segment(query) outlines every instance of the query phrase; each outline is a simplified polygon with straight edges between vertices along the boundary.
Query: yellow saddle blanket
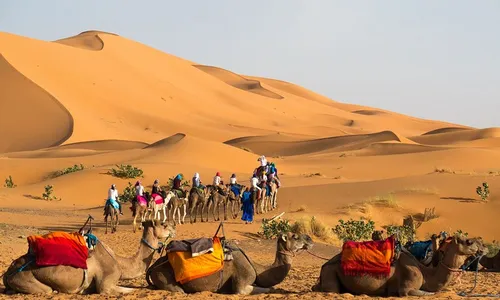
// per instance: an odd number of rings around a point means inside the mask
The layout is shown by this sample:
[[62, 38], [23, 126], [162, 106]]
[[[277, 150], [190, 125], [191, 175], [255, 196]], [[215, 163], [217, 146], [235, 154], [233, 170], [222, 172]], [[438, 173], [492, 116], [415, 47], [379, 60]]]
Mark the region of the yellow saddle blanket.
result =
[[180, 251], [167, 253], [169, 261], [174, 271], [176, 282], [183, 284], [196, 279], [211, 275], [219, 271], [223, 268], [224, 260], [224, 251], [219, 237], [213, 237], [213, 251], [193, 258], [191, 252]]

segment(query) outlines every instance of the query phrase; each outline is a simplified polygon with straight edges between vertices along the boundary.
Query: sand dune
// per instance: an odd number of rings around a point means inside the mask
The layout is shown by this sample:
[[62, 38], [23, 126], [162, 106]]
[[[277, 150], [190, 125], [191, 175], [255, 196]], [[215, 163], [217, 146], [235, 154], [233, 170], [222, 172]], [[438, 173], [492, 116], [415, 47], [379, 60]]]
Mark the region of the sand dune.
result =
[[75, 36], [54, 41], [54, 42], [82, 49], [95, 51], [99, 51], [104, 48], [104, 44], [103, 40], [99, 36], [99, 34], [113, 34], [109, 33], [100, 31], [85, 31]]
[[0, 148], [0, 152], [9, 152], [23, 150], [34, 150], [42, 148], [51, 147], [62, 143], [70, 137], [73, 131], [73, 119], [65, 107], [58, 102], [53, 96], [17, 71], [1, 54], [0, 57], [0, 118], [2, 121], [2, 126], [0, 126], [0, 134], [3, 138]]
[[[100, 220], [107, 189], [115, 183], [121, 193], [124, 187], [139, 178], [123, 179], [111, 176], [109, 170], [119, 164], [130, 164], [144, 171], [143, 184], [148, 187], [158, 178], [163, 185], [174, 175], [182, 172], [188, 180], [194, 172], [200, 173], [203, 183], [210, 183], [216, 171], [222, 172], [224, 182], [235, 172], [239, 182], [248, 185], [251, 173], [258, 164], [257, 157], [263, 154], [278, 166], [281, 182], [277, 211], [257, 216], [253, 224], [243, 224], [238, 218], [226, 221], [226, 231], [232, 239], [246, 241], [260, 231], [261, 220], [281, 211], [292, 221], [298, 218], [315, 216], [329, 227], [335, 227], [339, 219], [362, 218], [375, 220], [377, 229], [390, 224], [400, 224], [404, 215], [421, 213], [427, 207], [436, 207], [439, 217], [423, 224], [416, 233], [421, 239], [437, 231], [466, 230], [470, 235], [481, 235], [487, 240], [500, 239], [500, 230], [492, 225], [500, 209], [500, 128], [478, 129], [436, 120], [427, 120], [377, 108], [335, 101], [298, 85], [278, 80], [237, 74], [218, 67], [206, 66], [171, 55], [118, 35], [97, 31], [88, 31], [75, 36], [54, 41], [43, 41], [7, 33], [0, 33], [0, 110], [2, 143], [0, 147], [0, 181], [11, 175], [17, 187], [0, 189], [0, 252], [9, 254], [0, 258], [0, 267], [7, 267], [13, 257], [25, 253], [25, 241], [16, 236], [32, 234], [32, 230], [72, 230], [70, 223], [78, 227], [89, 213]], [[301, 256], [308, 277], [293, 276], [279, 287], [286, 291], [297, 285], [300, 296], [310, 297], [303, 285], [315, 279], [322, 261]], [[120, 251], [129, 252], [127, 241], [137, 240], [130, 230], [131, 215], [126, 208], [117, 234], [105, 237]], [[210, 217], [210, 223], [178, 225], [179, 238], [193, 238], [212, 235], [219, 224]], [[486, 203], [480, 202], [475, 190], [484, 180], [490, 184], [490, 197]], [[45, 185], [53, 185], [55, 194], [61, 201], [40, 201]], [[253, 255], [266, 255], [273, 251], [262, 249], [261, 243], [253, 240], [249, 252]], [[52, 175], [76, 164], [83, 164], [85, 169], [56, 177]], [[5, 240], [4, 223], [15, 233], [15, 239]], [[330, 249], [326, 256], [331, 258], [338, 249], [318, 242], [319, 247]], [[390, 196], [394, 203], [385, 206], [371, 199], [384, 199]], [[101, 222], [97, 222], [96, 231], [102, 230]], [[143, 277], [136, 284], [143, 285]]]
[[283, 97], [277, 94], [262, 87], [261, 83], [256, 80], [250, 80], [239, 75], [223, 69], [211, 66], [197, 65], [193, 66], [215, 77], [231, 86], [242, 90], [247, 91], [266, 97], [277, 99], [283, 99]]
[[366, 147], [374, 143], [388, 141], [404, 142], [410, 144], [415, 143], [390, 131], [385, 131], [373, 134], [351, 135], [341, 136], [317, 139], [309, 140], [294, 140], [286, 138], [271, 141], [268, 137], [248, 137], [235, 139], [227, 141], [224, 143], [237, 147], [247, 149], [253, 152], [270, 156], [288, 156], [309, 154], [322, 151], [328, 150], [333, 152], [358, 150]]
[[495, 138], [500, 137], [500, 128], [487, 128], [485, 129], [457, 130], [447, 131], [443, 132], [424, 135], [421, 136], [409, 137], [409, 139], [416, 142], [421, 144], [434, 145], [449, 145], [464, 142], [483, 139]]

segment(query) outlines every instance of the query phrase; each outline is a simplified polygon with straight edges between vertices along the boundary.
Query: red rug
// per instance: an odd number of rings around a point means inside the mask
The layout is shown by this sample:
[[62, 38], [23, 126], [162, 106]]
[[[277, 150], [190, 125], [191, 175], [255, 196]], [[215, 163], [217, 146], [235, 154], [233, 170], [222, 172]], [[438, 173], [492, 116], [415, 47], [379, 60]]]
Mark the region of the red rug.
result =
[[378, 276], [390, 276], [391, 265], [394, 255], [395, 243], [395, 239], [393, 235], [387, 239], [382, 241], [377, 241], [355, 242], [349, 241], [344, 243], [341, 256], [341, 267], [345, 275], [352, 276], [361, 276], [365, 275]]
[[88, 258], [88, 249], [86, 245], [84, 237], [80, 233], [53, 232], [42, 236], [38, 235], [27, 236], [29, 237], [27, 238], [31, 252], [35, 254], [37, 266], [53, 266], [60, 265], [71, 266], [77, 268], [87, 269], [86, 259]]

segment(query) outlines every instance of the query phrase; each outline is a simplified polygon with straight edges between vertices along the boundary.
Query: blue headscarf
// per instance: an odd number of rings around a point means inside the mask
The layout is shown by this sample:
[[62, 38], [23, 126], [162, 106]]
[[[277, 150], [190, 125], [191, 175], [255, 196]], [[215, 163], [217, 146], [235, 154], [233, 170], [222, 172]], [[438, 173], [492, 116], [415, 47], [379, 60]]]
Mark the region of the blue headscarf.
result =
[[179, 180], [183, 179], [182, 178], [182, 175], [181, 174], [177, 174], [175, 178]]

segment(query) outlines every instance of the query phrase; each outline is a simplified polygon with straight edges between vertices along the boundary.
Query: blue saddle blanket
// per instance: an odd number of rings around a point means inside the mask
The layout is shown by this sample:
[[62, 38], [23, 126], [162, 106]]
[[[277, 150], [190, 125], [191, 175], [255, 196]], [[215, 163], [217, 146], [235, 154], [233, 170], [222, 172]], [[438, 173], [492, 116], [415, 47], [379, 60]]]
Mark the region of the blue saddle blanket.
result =
[[117, 201], [112, 199], [108, 199], [106, 202], [106, 206], [108, 205], [112, 205], [115, 209], [119, 209], [119, 205]]
[[239, 196], [240, 194], [240, 187], [236, 185], [232, 185], [231, 187], [231, 191], [236, 195], [234, 196]]
[[419, 260], [421, 260], [425, 259], [430, 251], [432, 251], [432, 241], [430, 240], [428, 241], [421, 241], [415, 242], [409, 246], [409, 250], [412, 255]]

